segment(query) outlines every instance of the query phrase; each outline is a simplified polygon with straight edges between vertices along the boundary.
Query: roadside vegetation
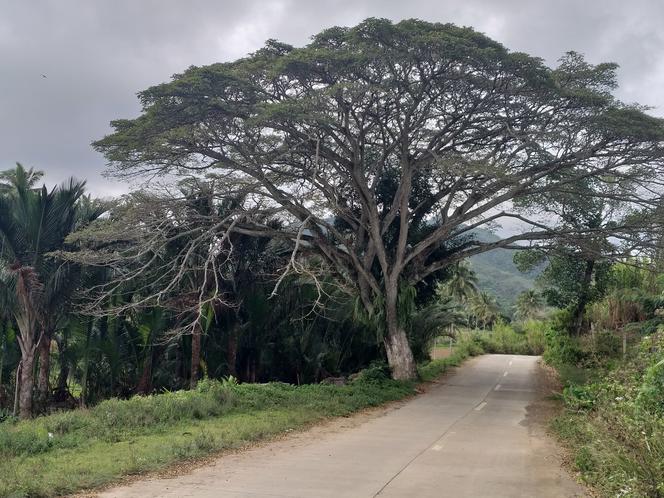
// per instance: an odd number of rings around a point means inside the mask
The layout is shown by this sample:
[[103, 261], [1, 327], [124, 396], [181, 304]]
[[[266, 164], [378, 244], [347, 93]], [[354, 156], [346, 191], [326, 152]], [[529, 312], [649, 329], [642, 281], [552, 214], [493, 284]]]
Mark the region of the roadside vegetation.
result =
[[[644, 106], [622, 104], [615, 96], [616, 64], [591, 64], [575, 51], [565, 54], [554, 68], [524, 53], [514, 52], [471, 28], [414, 20], [368, 19], [353, 27], [324, 29], [301, 48], [269, 39], [264, 47], [236, 61], [189, 68], [168, 82], [140, 91], [141, 115], [112, 121], [112, 133], [94, 142], [115, 179], [142, 178], [145, 184], [121, 198], [101, 200], [86, 195], [85, 181], [73, 179], [54, 187], [41, 184], [45, 172], [18, 164], [0, 176], [0, 493], [46, 496], [109, 482], [119, 476], [157, 468], [412, 394], [418, 379], [431, 380], [470, 355], [483, 353], [542, 354], [564, 377], [567, 412], [556, 427], [571, 445], [583, 477], [608, 494], [661, 496], [662, 288], [659, 278], [664, 272], [664, 121], [648, 115]], [[430, 360], [431, 347], [439, 336], [456, 342], [448, 358]], [[507, 233], [497, 227], [507, 223], [525, 228]]]
[[[343, 385], [327, 383], [296, 386], [284, 383], [240, 384], [234, 379], [200, 381], [195, 389], [104, 401], [91, 408], [66, 411], [25, 421], [6, 420], [0, 424], [0, 496], [55, 496], [100, 486], [126, 476], [160, 469], [179, 462], [188, 461], [225, 450], [239, 447], [298, 429], [331, 417], [343, 416], [370, 407], [405, 398], [416, 393], [417, 382], [391, 380], [386, 363], [376, 363], [355, 375]], [[418, 368], [422, 381], [433, 381], [450, 368], [459, 365], [466, 357], [484, 353], [479, 337], [491, 334], [484, 331], [461, 335], [449, 357], [424, 363]]]
[[414, 384], [390, 380], [382, 367], [365, 370], [354, 382], [346, 386], [316, 385], [295, 386], [280, 383], [262, 384], [238, 384], [232, 380], [200, 382], [195, 390], [167, 393], [122, 400], [107, 400], [90, 409], [64, 412], [14, 424], [0, 424], [0, 496], [55, 496], [101, 485], [120, 477], [162, 468], [173, 463], [240, 446], [301, 427], [328, 417], [346, 415], [360, 409], [399, 399], [414, 393]]
[[605, 288], [588, 307], [582, 326], [584, 331], [579, 335], [570, 334], [570, 329], [575, 329], [574, 306], [554, 312], [549, 319], [540, 323], [546, 338], [545, 361], [558, 370], [564, 388], [560, 395], [564, 408], [563, 413], [552, 421], [553, 430], [570, 452], [572, 466], [601, 497], [664, 497], [664, 324], [662, 282], [656, 273], [642, 269], [642, 262], [632, 261], [628, 264], [615, 264], [608, 268]]

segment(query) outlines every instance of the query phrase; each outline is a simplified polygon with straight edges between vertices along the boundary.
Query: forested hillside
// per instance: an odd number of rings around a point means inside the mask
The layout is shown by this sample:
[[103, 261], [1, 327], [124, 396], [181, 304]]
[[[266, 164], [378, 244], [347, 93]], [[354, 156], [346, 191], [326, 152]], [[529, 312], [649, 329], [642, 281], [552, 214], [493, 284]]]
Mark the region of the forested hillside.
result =
[[[514, 263], [513, 258], [516, 251], [508, 249], [497, 249], [474, 256], [470, 258], [470, 265], [477, 276], [479, 289], [494, 295], [503, 313], [511, 315], [517, 298], [522, 292], [533, 288], [538, 271], [534, 271], [526, 273], [519, 271]], [[486, 230], [477, 230], [476, 234], [480, 240], [491, 242], [499, 240], [497, 236]]]

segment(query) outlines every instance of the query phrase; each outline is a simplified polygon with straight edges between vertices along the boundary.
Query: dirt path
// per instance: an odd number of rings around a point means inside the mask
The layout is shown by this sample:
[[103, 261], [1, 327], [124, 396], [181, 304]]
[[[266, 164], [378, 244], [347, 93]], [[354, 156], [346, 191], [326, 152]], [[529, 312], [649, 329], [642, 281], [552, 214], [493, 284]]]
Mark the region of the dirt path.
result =
[[546, 414], [546, 404], [542, 402], [542, 372], [535, 357], [508, 355], [487, 355], [469, 361], [424, 394], [395, 407], [336, 421], [284, 439], [220, 458], [208, 465], [174, 478], [148, 479], [108, 490], [100, 495], [107, 497], [413, 497], [560, 497], [583, 496], [584, 492], [561, 467], [556, 448], [543, 431], [542, 421]]

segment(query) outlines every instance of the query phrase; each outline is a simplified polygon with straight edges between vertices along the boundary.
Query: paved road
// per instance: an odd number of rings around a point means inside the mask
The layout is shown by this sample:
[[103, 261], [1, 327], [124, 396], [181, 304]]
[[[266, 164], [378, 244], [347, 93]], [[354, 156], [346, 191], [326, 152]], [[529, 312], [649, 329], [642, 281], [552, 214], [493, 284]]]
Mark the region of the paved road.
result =
[[102, 495], [110, 497], [252, 497], [256, 498], [293, 497], [367, 498], [372, 497], [555, 497], [583, 496], [583, 490], [560, 468], [552, 443], [534, 421], [528, 407], [539, 395], [537, 385], [538, 366], [536, 357], [504, 355], [487, 355], [469, 361], [427, 392], [396, 408], [339, 429], [310, 434], [306, 433], [221, 458], [213, 464], [176, 478], [143, 480], [126, 487], [112, 489]]

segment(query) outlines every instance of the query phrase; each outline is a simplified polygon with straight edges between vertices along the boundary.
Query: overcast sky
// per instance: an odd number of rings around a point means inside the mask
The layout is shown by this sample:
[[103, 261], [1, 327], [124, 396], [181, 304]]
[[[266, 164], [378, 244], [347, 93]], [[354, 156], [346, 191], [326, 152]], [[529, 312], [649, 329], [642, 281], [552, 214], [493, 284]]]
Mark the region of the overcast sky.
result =
[[331, 25], [353, 25], [367, 17], [384, 17], [396, 20], [414, 18], [472, 26], [513, 49], [541, 57], [552, 65], [567, 50], [581, 51], [591, 63], [610, 61], [620, 63], [618, 96], [623, 100], [652, 106], [654, 115], [664, 116], [664, 0], [613, 0], [449, 0], [286, 0], [240, 1], [216, 0], [0, 0], [0, 170], [11, 168], [16, 161], [47, 171], [47, 183], [59, 182], [72, 175], [88, 179], [90, 190], [101, 197], [126, 191], [128, 186], [103, 178], [104, 158], [91, 149], [90, 143], [108, 133], [111, 119], [137, 116], [139, 109], [135, 93], [162, 81], [189, 66], [231, 60], [258, 49], [268, 37], [298, 45], [305, 44], [311, 35]]

